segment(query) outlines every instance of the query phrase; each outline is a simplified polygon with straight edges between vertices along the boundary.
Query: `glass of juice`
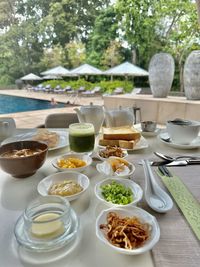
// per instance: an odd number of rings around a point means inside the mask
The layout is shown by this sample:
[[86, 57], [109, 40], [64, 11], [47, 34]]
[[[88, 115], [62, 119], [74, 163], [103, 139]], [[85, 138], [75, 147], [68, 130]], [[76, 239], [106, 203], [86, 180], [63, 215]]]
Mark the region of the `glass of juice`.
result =
[[85, 152], [89, 152], [93, 150], [94, 149], [95, 137], [95, 132], [93, 124], [89, 123], [75, 123], [69, 125], [69, 139], [70, 149], [75, 152], [81, 152], [79, 153]]

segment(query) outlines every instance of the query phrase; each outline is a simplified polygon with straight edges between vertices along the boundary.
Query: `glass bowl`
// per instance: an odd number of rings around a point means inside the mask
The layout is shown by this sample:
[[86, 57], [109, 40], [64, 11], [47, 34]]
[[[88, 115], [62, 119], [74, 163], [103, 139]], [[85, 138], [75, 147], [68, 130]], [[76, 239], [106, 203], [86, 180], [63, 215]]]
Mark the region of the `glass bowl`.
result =
[[71, 241], [76, 235], [78, 231], [79, 227], [79, 222], [75, 212], [71, 208], [68, 200], [57, 196], [47, 196], [43, 197], [40, 197], [31, 203], [25, 210], [16, 223], [14, 232], [17, 242], [21, 245], [28, 249], [38, 251], [40, 252], [45, 251], [49, 251], [58, 249], [62, 247]]

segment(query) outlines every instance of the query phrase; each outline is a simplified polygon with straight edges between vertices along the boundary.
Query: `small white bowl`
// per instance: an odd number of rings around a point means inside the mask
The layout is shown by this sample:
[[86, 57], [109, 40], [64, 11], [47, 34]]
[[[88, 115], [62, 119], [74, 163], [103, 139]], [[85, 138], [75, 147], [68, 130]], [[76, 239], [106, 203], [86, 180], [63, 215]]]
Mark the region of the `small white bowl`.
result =
[[44, 196], [49, 195], [48, 192], [49, 189], [52, 184], [68, 180], [73, 180], [79, 184], [81, 187], [82, 185], [83, 190], [80, 192], [70, 196], [63, 196], [69, 201], [71, 201], [76, 199], [80, 197], [88, 188], [90, 183], [89, 178], [85, 175], [81, 173], [76, 172], [72, 172], [66, 171], [67, 172], [63, 172], [52, 174], [41, 180], [37, 187], [37, 189], [40, 195]]
[[[103, 180], [95, 185], [95, 194], [98, 199], [109, 206], [114, 207], [126, 207], [134, 205], [139, 202], [142, 198], [143, 194], [143, 191], [140, 186], [131, 180], [119, 178], [110, 178]], [[114, 181], [125, 186], [125, 187], [130, 188], [133, 194], [133, 199], [130, 203], [125, 205], [119, 204], [115, 204], [106, 200], [102, 194], [102, 191], [101, 186], [103, 186], [107, 184], [110, 184]]]
[[[104, 161], [108, 159], [108, 158], [101, 157], [99, 154], [99, 152], [103, 151], [104, 150], [106, 149], [104, 148], [105, 149], [99, 148], [97, 152], [96, 153], [97, 156], [100, 160]], [[123, 157], [120, 158], [125, 158], [129, 155], [128, 154], [127, 150], [123, 149], [122, 148], [123, 153]]]
[[[91, 166], [92, 160], [92, 159], [88, 154], [78, 153], [67, 153], [69, 154], [65, 154], [60, 156], [56, 158], [52, 161], [52, 164], [57, 170], [62, 172], [63, 171], [77, 172], [81, 172], [85, 170], [90, 164]], [[60, 160], [63, 159], [67, 159], [69, 158], [77, 158], [86, 162], [86, 165], [82, 167], [74, 168], [60, 168], [57, 163], [59, 159]]]
[[[149, 213], [142, 209], [134, 206], [121, 209], [123, 208], [112, 208], [102, 211], [98, 217], [96, 221], [96, 234], [99, 239], [99, 240], [112, 249], [119, 253], [123, 254], [132, 255], [136, 255], [144, 253], [152, 249], [159, 240], [160, 236], [160, 229], [157, 221], [156, 218]], [[106, 237], [104, 233], [100, 228], [101, 223], [102, 224], [106, 224], [107, 222], [107, 216], [109, 212], [115, 212], [121, 217], [135, 217], [139, 218], [142, 222], [151, 224], [151, 232], [150, 237], [143, 246], [135, 249], [128, 249], [117, 247], [111, 244]]]
[[[102, 174], [108, 177], [109, 177], [113, 176], [111, 177], [122, 178], [128, 178], [133, 174], [135, 170], [135, 166], [131, 163], [127, 161], [128, 163], [129, 173], [125, 174], [119, 174], [113, 173], [112, 167], [111, 166], [109, 162], [110, 159], [120, 159], [122, 158], [115, 157], [111, 157], [105, 160], [101, 163], [98, 163], [96, 166], [97, 171]], [[109, 164], [109, 166], [111, 167], [107, 168]]]

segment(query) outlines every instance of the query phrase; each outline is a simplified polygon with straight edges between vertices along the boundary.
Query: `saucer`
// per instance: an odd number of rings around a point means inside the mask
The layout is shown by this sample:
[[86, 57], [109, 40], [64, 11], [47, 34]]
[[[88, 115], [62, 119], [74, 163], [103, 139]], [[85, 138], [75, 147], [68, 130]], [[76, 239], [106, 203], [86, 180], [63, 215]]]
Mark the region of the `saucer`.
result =
[[179, 144], [175, 143], [171, 140], [170, 139], [169, 134], [167, 132], [163, 132], [159, 134], [159, 137], [158, 135], [160, 141], [171, 147], [177, 148], [180, 149], [195, 149], [200, 148], [200, 136], [199, 136], [189, 144]]
[[148, 137], [153, 137], [157, 135], [160, 131], [159, 127], [158, 129], [157, 127], [156, 130], [152, 132], [148, 132], [142, 131], [141, 132], [142, 135]]
[[65, 257], [71, 253], [72, 253], [79, 243], [81, 239], [81, 233], [77, 234], [76, 234], [75, 238], [69, 243], [67, 244], [63, 247], [55, 251], [47, 252], [40, 252], [40, 253], [33, 251], [28, 250], [24, 247], [23, 246], [19, 246], [18, 251], [19, 256], [22, 261], [22, 262], [30, 264], [35, 264], [33, 265], [41, 266], [41, 264], [46, 264], [54, 262], [59, 260]]
[[66, 232], [61, 236], [52, 240], [47, 240], [46, 242], [38, 240], [31, 238], [30, 237], [25, 229], [25, 227], [23, 215], [19, 218], [15, 226], [15, 228], [14, 233], [17, 241], [20, 245], [20, 247], [22, 247], [27, 250], [31, 252], [37, 253], [44, 252], [51, 252], [61, 248], [65, 246], [70, 243], [74, 239], [78, 232], [79, 228], [79, 220], [74, 210], [72, 208], [71, 211], [71, 226], [68, 232], [66, 234]]

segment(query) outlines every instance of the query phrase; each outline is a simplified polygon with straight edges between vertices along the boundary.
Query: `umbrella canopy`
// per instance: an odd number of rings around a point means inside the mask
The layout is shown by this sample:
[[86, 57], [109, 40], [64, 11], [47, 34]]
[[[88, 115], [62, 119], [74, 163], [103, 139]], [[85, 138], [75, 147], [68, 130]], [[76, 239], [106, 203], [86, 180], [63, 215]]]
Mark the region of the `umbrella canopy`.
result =
[[121, 64], [112, 68], [108, 69], [108, 70], [103, 72], [103, 74], [107, 75], [126, 76], [147, 76], [149, 75], [147, 71], [128, 62], [125, 62]]
[[41, 80], [43, 79], [38, 76], [32, 73], [29, 73], [31, 74], [26, 75], [21, 78], [20, 79], [24, 81], [30, 81]]
[[45, 75], [43, 78], [43, 80], [49, 80], [62, 79], [61, 76], [53, 75]]
[[102, 73], [102, 71], [97, 68], [94, 67], [88, 64], [84, 64], [70, 71], [71, 74], [82, 75], [101, 75]]
[[68, 70], [65, 68], [61, 66], [56, 66], [58, 67], [52, 68], [50, 69], [41, 73], [41, 75], [46, 75], [61, 76], [68, 76], [69, 74], [69, 70]]

